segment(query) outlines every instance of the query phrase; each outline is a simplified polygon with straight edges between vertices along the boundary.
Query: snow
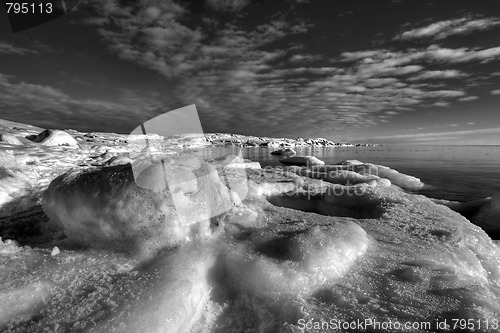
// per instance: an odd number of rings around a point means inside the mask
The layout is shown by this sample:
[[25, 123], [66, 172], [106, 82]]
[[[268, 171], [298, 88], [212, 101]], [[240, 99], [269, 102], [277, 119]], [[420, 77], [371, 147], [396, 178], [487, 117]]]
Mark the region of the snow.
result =
[[24, 145], [22, 141], [20, 139], [13, 135], [8, 133], [2, 133], [4, 134], [0, 134], [0, 142], [4, 142], [11, 145]]
[[17, 241], [9, 239], [2, 241], [2, 239], [0, 236], [0, 254], [7, 254], [16, 253], [22, 251], [23, 249], [19, 244]]
[[55, 256], [59, 254], [60, 252], [59, 248], [56, 246], [52, 249], [51, 254], [51, 256]]
[[237, 252], [229, 255], [226, 260], [226, 266], [228, 270], [228, 280], [239, 289], [255, 294], [269, 297], [300, 296], [311, 293], [324, 283], [340, 276], [346, 272], [359, 256], [363, 255], [367, 248], [369, 242], [363, 229], [354, 223], [347, 223], [333, 226], [322, 227], [316, 226], [309, 229], [289, 234], [279, 235], [258, 235], [248, 244], [239, 248]]
[[0, 293], [0, 304], [8, 304], [8, 306], [0, 306], [0, 328], [6, 325], [11, 320], [15, 318], [18, 321], [30, 319], [33, 313], [36, 313], [38, 309], [42, 308], [51, 295], [47, 283], [39, 282], [34, 282], [34, 283], [21, 287], [13, 289]]
[[[82, 150], [33, 145], [0, 154], [4, 175], [0, 180], [2, 191], [9, 194], [0, 207], [0, 322], [0, 330], [16, 333], [49, 332], [300, 332], [299, 321], [334, 320], [346, 321], [372, 319], [381, 322], [431, 322], [433, 332], [438, 321], [457, 319], [494, 322], [500, 315], [500, 249], [483, 230], [450, 208], [476, 216], [476, 223], [497, 228], [499, 197], [467, 204], [431, 200], [410, 192], [423, 186], [419, 180], [383, 166], [357, 161], [348, 161], [333, 165], [260, 169], [257, 165], [235, 156], [206, 160], [195, 156], [166, 152], [143, 151], [133, 143], [111, 146], [101, 142], [82, 143]], [[124, 164], [104, 166], [113, 157]], [[41, 211], [39, 199], [43, 192], [43, 208], [48, 217]], [[24, 232], [33, 225], [33, 235]]]
[[176, 256], [165, 256], [155, 260], [146, 266], [137, 268], [138, 275], [148, 277], [138, 289], [134, 282], [129, 284], [124, 287], [134, 290], [134, 297], [126, 300], [123, 305], [114, 310], [112, 315], [98, 324], [94, 329], [100, 332], [149, 332], [153, 333], [170, 332], [188, 332], [201, 315], [209, 296], [211, 289], [209, 281], [209, 268], [215, 263], [215, 256], [209, 249], [202, 247], [198, 245], [191, 245], [179, 250]]
[[61, 146], [78, 147], [79, 145], [77, 141], [69, 134], [63, 131], [59, 130], [44, 130], [31, 140], [35, 142], [45, 146]]
[[0, 151], [0, 207], [22, 194], [24, 189], [28, 188], [30, 185], [29, 179], [23, 171], [23, 166], [14, 155]]

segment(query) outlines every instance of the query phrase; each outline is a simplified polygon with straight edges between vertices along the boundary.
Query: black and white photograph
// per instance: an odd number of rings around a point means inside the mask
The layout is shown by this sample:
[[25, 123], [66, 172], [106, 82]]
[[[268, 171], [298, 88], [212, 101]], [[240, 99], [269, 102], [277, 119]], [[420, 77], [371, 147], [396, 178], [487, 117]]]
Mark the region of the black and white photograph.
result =
[[133, 333], [500, 332], [500, 1], [489, 0], [6, 0], [0, 7], [0, 333]]

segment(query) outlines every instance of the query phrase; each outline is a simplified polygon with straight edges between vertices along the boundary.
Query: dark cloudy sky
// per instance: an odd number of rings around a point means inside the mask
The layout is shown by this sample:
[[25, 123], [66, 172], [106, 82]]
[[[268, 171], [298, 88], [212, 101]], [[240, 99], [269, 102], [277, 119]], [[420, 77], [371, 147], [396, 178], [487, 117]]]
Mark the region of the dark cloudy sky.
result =
[[0, 11], [0, 106], [1, 118], [52, 128], [73, 128], [84, 131], [103, 131], [129, 133], [141, 123], [170, 110], [195, 103], [205, 132], [228, 132], [261, 136], [324, 137], [339, 141], [431, 144], [500, 144], [500, 2], [496, 0], [434, 0], [370, 0], [364, 1], [342, 0], [197, 0], [81, 0], [77, 8], [57, 20], [16, 34], [12, 33], [4, 11]]

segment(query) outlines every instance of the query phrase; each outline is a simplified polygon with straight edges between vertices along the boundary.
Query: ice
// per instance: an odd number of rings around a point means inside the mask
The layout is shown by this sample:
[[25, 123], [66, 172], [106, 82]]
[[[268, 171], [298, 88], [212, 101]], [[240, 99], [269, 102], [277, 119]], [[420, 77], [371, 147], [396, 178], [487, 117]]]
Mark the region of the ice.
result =
[[373, 218], [380, 217], [385, 211], [384, 205], [388, 203], [394, 203], [403, 201], [400, 191], [396, 189], [389, 189], [386, 183], [375, 187], [365, 183], [361, 183], [354, 186], [347, 186], [324, 183], [318, 184], [310, 183], [297, 188], [296, 191], [277, 194], [268, 194], [268, 200], [275, 205], [297, 209], [304, 211], [318, 213], [331, 216], [341, 216], [361, 218]]
[[433, 202], [449, 207], [469, 219], [473, 223], [477, 225], [490, 234], [497, 235], [500, 231], [500, 193], [496, 193], [493, 197], [483, 198], [465, 202], [451, 201], [446, 200], [432, 199]]
[[364, 164], [350, 164], [349, 166], [353, 168], [353, 171], [357, 172], [363, 175], [374, 175], [378, 176], [382, 178], [386, 178], [394, 184], [404, 189], [411, 190], [416, 190], [420, 189], [425, 185], [418, 178], [408, 175], [400, 173], [398, 171], [385, 166], [380, 165], [376, 165], [369, 163]]
[[209, 268], [214, 265], [215, 256], [208, 246], [204, 247], [195, 244], [189, 245], [173, 254], [157, 258], [137, 268], [138, 279], [127, 284], [123, 287], [134, 291], [133, 297], [124, 300], [123, 305], [115, 309], [111, 315], [97, 325], [93, 329], [100, 332], [172, 332], [179, 333], [188, 332], [201, 315], [208, 300], [211, 289], [209, 282]]
[[11, 145], [15, 145], [20, 146], [24, 145], [24, 144], [19, 138], [14, 135], [7, 133], [2, 133], [4, 134], [0, 134], [0, 142], [4, 142]]
[[[345, 273], [359, 256], [363, 255], [368, 247], [369, 242], [365, 231], [353, 222], [325, 227], [315, 227], [295, 233], [286, 233], [276, 236], [271, 236], [266, 235], [254, 238], [249, 246], [241, 246], [236, 253], [228, 255], [226, 263], [229, 279], [238, 289], [242, 289], [258, 295], [264, 295], [270, 297], [289, 295], [297, 296], [310, 293], [322, 284], [338, 277]], [[256, 250], [252, 250], [251, 243]]]
[[221, 181], [214, 167], [195, 158], [187, 160], [176, 160], [175, 164], [171, 159], [162, 164], [151, 164], [140, 174], [136, 184], [130, 164], [116, 166], [93, 170], [71, 171], [55, 179], [43, 195], [43, 208], [53, 223], [63, 228], [70, 241], [81, 243], [100, 248], [107, 248], [125, 251], [141, 256], [149, 256], [163, 249], [171, 248], [195, 238], [202, 238], [211, 236], [210, 219], [230, 209], [234, 204], [228, 189]]
[[352, 184], [367, 183], [373, 180], [377, 181], [380, 177], [373, 175], [366, 175], [362, 174], [352, 171], [343, 169], [336, 166], [325, 165], [327, 166], [313, 166], [310, 168], [300, 168], [296, 167], [286, 168], [285, 169], [298, 174], [312, 178], [321, 179], [331, 183], [346, 185], [347, 184]]
[[23, 248], [21, 247], [17, 241], [9, 239], [2, 241], [2, 239], [0, 236], [0, 255], [2, 254], [6, 254], [17, 253], [23, 251]]
[[0, 292], [0, 329], [6, 326], [6, 324], [12, 321], [20, 321], [28, 319], [39, 312], [51, 295], [49, 285], [43, 282], [34, 282], [34, 283], [24, 286]]
[[[333, 183], [344, 184], [348, 183], [355, 184], [364, 182], [369, 183], [372, 179], [387, 186], [391, 183], [408, 190], [417, 190], [425, 186], [418, 178], [408, 175], [400, 173], [398, 171], [385, 166], [366, 163], [356, 160], [346, 160], [333, 165], [320, 166], [318, 167], [314, 166], [307, 172], [302, 171], [307, 176], [325, 180]], [[387, 179], [383, 181], [380, 179]]]
[[271, 152], [271, 155], [287, 155], [291, 156], [296, 155], [296, 151], [294, 149], [290, 148], [285, 148], [287, 149], [282, 149], [276, 150]]
[[496, 193], [487, 204], [484, 205], [479, 211], [476, 216], [472, 217], [472, 221], [488, 232], [500, 232], [500, 193]]
[[[500, 317], [500, 249], [483, 230], [449, 208], [402, 189], [418, 189], [422, 184], [419, 180], [382, 166], [356, 161], [349, 161], [334, 165], [261, 169], [256, 165], [233, 155], [206, 161], [196, 156], [136, 149], [127, 153], [123, 145], [112, 149], [89, 145], [79, 150], [35, 146], [38, 160], [20, 162], [20, 154], [2, 154], [5, 175], [0, 182], [16, 182], [11, 189], [29, 185], [36, 170], [49, 186], [43, 197], [43, 205], [51, 221], [49, 225], [66, 233], [36, 243], [33, 238], [18, 237], [35, 219], [44, 225], [47, 218], [33, 207], [8, 217], [0, 216], [0, 231], [4, 239], [0, 244], [0, 329], [14, 333], [55, 332], [242, 332], [301, 332], [299, 320], [366, 320], [412, 322], [427, 321], [435, 325], [426, 331], [439, 331], [436, 322], [456, 318], [494, 321]], [[482, 217], [482, 221], [498, 221], [498, 195], [492, 199], [470, 204], [448, 203], [450, 207]], [[123, 164], [107, 167], [101, 166], [111, 158], [124, 153]], [[64, 174], [54, 179], [53, 175], [63, 170]], [[11, 192], [10, 198], [19, 198], [17, 192]]]
[[378, 186], [389, 187], [392, 183], [404, 189], [415, 190], [422, 188], [424, 184], [417, 178], [400, 173], [397, 171], [384, 166], [377, 165], [366, 163], [366, 164], [356, 160], [348, 160], [335, 165], [316, 165], [301, 168], [296, 166], [286, 167], [285, 170], [303, 176], [323, 180], [331, 183], [345, 185], [353, 185], [363, 183], [373, 186]]
[[60, 252], [59, 248], [56, 246], [52, 249], [51, 254], [51, 256], [55, 256], [59, 254]]
[[45, 146], [59, 146], [78, 147], [79, 145], [77, 141], [69, 134], [63, 131], [59, 130], [48, 130], [43, 131], [35, 136], [28, 137], [28, 139]]
[[281, 163], [291, 165], [300, 165], [298, 166], [305, 165], [324, 165], [325, 163], [317, 158], [313, 156], [292, 156], [294, 157], [290, 157], [283, 159], [280, 160]]
[[30, 187], [30, 181], [23, 169], [22, 165], [14, 155], [0, 151], [0, 213], [4, 209], [4, 205], [15, 198], [23, 194], [23, 190]]

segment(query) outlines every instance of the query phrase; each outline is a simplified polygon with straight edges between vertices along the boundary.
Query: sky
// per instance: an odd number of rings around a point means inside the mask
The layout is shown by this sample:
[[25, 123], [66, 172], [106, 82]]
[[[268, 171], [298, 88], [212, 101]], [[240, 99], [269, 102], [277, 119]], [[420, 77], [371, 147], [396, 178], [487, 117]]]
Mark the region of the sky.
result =
[[204, 132], [221, 132], [273, 137], [320, 137], [339, 142], [395, 144], [500, 144], [500, 119], [497, 106], [500, 102], [500, 5], [497, 0], [470, 1], [454, 0], [368, 0], [364, 1], [300, 0], [105, 0], [80, 0], [76, 7], [63, 16], [34, 28], [14, 33], [4, 10], [0, 7], [0, 118], [27, 123], [46, 128], [71, 128], [83, 131], [130, 133], [142, 123], [175, 109], [194, 104]]

